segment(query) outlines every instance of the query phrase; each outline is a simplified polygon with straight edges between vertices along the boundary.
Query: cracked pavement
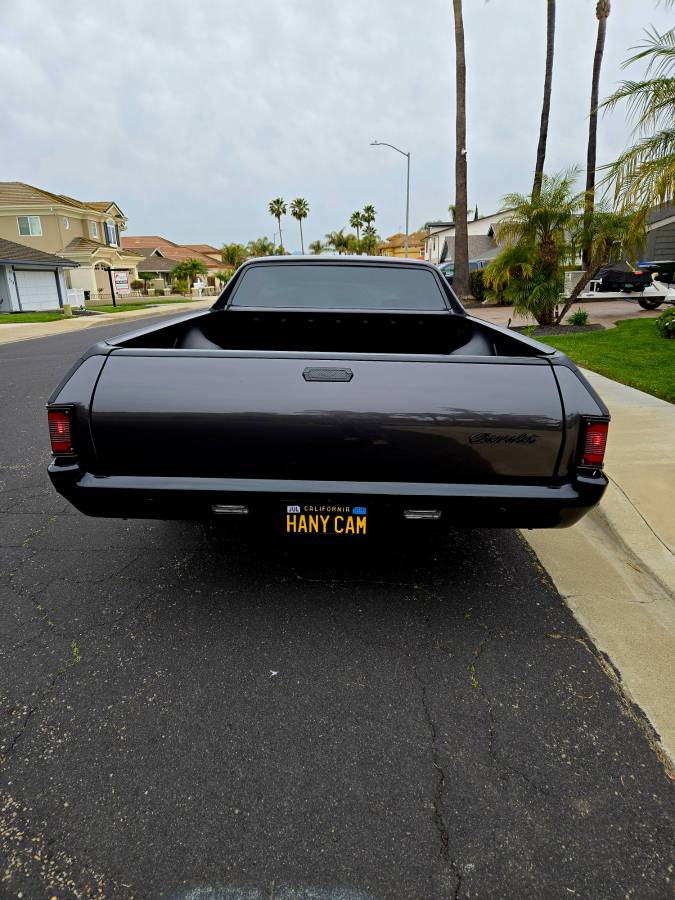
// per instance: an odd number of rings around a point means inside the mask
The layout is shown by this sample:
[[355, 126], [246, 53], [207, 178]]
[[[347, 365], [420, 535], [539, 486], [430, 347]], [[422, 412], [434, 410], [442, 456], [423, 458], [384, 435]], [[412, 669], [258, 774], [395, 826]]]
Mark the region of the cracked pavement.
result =
[[510, 531], [431, 532], [414, 527], [361, 544], [289, 545], [270, 536], [209, 524], [86, 519], [53, 492], [45, 472], [49, 457], [44, 401], [72, 361], [94, 340], [125, 330], [121, 325], [0, 347], [2, 442], [0, 465], [0, 897], [161, 897], [206, 900], [512, 897], [660, 898], [669, 895], [672, 873], [673, 789], [643, 717], [623, 696], [611, 666], [598, 654], [517, 534]]

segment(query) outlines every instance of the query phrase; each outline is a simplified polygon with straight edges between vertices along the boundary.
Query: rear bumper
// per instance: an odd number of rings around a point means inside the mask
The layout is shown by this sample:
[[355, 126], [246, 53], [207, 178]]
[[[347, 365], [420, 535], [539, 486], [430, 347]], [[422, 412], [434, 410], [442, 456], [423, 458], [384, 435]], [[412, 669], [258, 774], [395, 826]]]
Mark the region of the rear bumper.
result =
[[533, 528], [567, 527], [575, 523], [600, 500], [607, 485], [607, 478], [601, 473], [556, 485], [439, 484], [411, 482], [356, 482], [136, 476], [98, 476], [81, 470], [78, 465], [58, 465], [54, 463], [48, 469], [54, 487], [80, 511], [91, 516], [129, 518], [180, 519], [213, 518], [213, 505], [245, 505], [248, 509], [247, 521], [265, 524], [285, 510], [285, 504], [323, 503], [338, 502], [369, 506], [369, 519], [375, 524], [378, 520], [392, 524], [402, 521], [405, 509], [440, 509], [442, 522], [455, 527], [510, 527]]

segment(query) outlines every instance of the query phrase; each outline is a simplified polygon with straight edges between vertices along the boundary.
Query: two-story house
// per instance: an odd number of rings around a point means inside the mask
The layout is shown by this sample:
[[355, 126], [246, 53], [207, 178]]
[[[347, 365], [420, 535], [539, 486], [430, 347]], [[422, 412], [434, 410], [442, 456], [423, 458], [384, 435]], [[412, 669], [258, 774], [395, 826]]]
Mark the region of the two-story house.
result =
[[46, 253], [64, 257], [79, 264], [77, 268], [70, 268], [65, 271], [66, 288], [79, 288], [93, 295], [108, 298], [128, 293], [131, 281], [137, 278], [137, 263], [143, 259], [143, 253], [122, 248], [121, 233], [126, 228], [127, 220], [120, 208], [113, 201], [80, 201], [70, 197], [53, 193], [21, 182], [0, 182], [0, 238], [27, 246]]

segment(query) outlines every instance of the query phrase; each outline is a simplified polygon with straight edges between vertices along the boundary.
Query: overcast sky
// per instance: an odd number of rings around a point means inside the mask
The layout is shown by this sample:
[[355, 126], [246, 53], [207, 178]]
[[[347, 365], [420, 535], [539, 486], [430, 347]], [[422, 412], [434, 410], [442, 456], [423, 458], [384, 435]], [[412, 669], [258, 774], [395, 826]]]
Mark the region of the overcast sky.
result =
[[[270, 198], [305, 196], [312, 209], [304, 230], [308, 241], [347, 224], [349, 213], [369, 202], [376, 206], [378, 231], [385, 236], [404, 229], [405, 159], [389, 149], [368, 146], [373, 137], [411, 151], [411, 229], [430, 219], [444, 218], [454, 193], [454, 41], [451, 0], [255, 0], [98, 0], [0, 0], [0, 80], [3, 86], [3, 133], [0, 145], [0, 180], [17, 180], [85, 200], [116, 200], [129, 219], [127, 234], [159, 234], [181, 243], [241, 241], [272, 233], [274, 224], [266, 209]], [[467, 71], [469, 199], [484, 215], [496, 209], [504, 192], [530, 189], [538, 135], [545, 48], [545, 0], [464, 0]], [[595, 0], [559, 0], [547, 171], [584, 163], [592, 60], [596, 31]], [[621, 75], [620, 64], [649, 23], [664, 31], [675, 15], [652, 0], [612, 0], [601, 86], [605, 96]], [[620, 152], [628, 135], [623, 113], [600, 120], [598, 157], [603, 162]], [[288, 220], [284, 242], [290, 250], [298, 245], [296, 222]]]

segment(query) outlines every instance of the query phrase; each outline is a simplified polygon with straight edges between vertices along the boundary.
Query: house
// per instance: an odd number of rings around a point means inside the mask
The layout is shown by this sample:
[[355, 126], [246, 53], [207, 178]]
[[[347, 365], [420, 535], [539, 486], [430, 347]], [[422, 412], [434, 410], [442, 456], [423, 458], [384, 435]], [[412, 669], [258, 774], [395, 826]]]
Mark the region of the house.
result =
[[75, 270], [78, 266], [77, 262], [28, 246], [0, 238], [0, 314], [16, 312], [56, 310], [63, 307], [68, 300], [64, 270]]
[[[480, 262], [482, 252], [497, 249], [496, 234], [496, 227], [508, 214], [508, 210], [475, 219], [467, 222], [467, 229], [469, 237], [469, 260]], [[435, 264], [453, 259], [453, 255], [449, 255], [449, 247], [454, 246], [455, 222], [436, 221], [425, 223], [425, 229], [426, 233], [424, 255], [425, 259]], [[488, 237], [491, 243], [476, 241], [472, 252], [471, 242], [472, 237]], [[493, 253], [488, 259], [493, 258], [497, 253]]]
[[675, 204], [671, 204], [659, 209], [652, 209], [647, 215], [647, 239], [645, 248], [640, 258], [644, 260], [665, 261], [675, 260]]
[[[377, 245], [377, 254], [383, 256], [405, 257], [405, 233], [398, 233], [391, 236]], [[424, 243], [426, 236], [426, 231], [422, 230], [408, 235], [408, 256], [412, 258], [424, 259]]]
[[180, 245], [187, 249], [209, 257], [213, 259], [222, 267], [223, 263], [222, 258], [222, 252], [217, 248], [207, 244], [191, 244], [187, 245]]
[[64, 275], [67, 288], [83, 290], [86, 294], [106, 298], [129, 293], [131, 281], [137, 277], [136, 263], [143, 258], [141, 254], [123, 249], [121, 242], [121, 233], [126, 227], [126, 217], [114, 201], [82, 201], [20, 182], [0, 182], [0, 238], [49, 254], [60, 256], [77, 263], [77, 267], [64, 267]]
[[156, 274], [155, 287], [168, 287], [171, 283], [171, 271], [177, 263], [190, 259], [197, 259], [207, 267], [207, 283], [209, 287], [216, 288], [222, 283], [216, 274], [224, 269], [220, 251], [210, 245], [180, 245], [158, 235], [147, 236], [126, 236], [122, 238], [123, 249], [143, 254], [143, 258], [138, 267], [138, 271]]

